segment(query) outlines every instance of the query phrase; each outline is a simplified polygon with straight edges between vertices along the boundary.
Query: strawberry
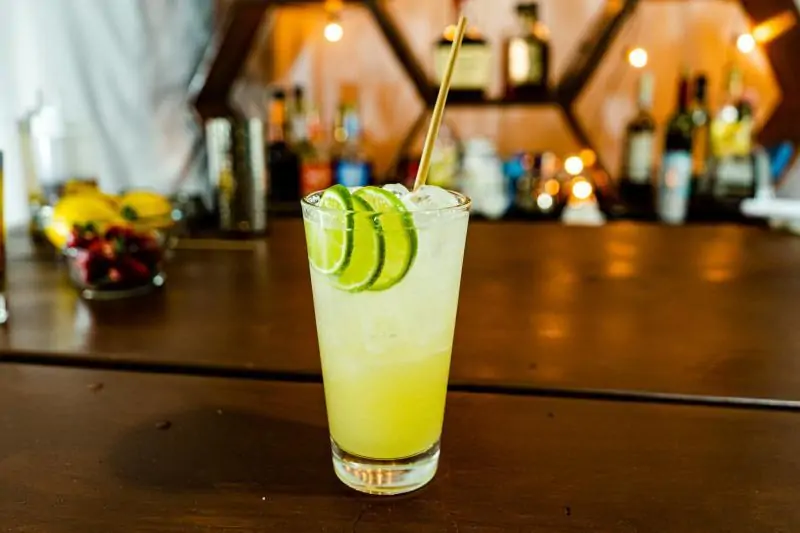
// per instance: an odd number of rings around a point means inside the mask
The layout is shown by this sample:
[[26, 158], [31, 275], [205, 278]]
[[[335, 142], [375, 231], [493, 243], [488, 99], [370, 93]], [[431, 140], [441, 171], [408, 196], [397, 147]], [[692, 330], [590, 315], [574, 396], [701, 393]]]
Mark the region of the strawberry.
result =
[[119, 269], [113, 267], [111, 268], [110, 268], [108, 272], [108, 276], [109, 280], [113, 283], [119, 283], [122, 279], [122, 275]]

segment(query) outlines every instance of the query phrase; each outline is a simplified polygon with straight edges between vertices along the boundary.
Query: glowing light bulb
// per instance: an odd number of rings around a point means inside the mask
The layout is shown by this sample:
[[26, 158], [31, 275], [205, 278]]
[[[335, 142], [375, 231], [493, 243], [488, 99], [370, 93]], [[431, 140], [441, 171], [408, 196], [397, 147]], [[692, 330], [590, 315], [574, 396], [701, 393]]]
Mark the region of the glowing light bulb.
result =
[[597, 159], [597, 155], [593, 150], [589, 149], [582, 149], [579, 155], [585, 167], [592, 167], [596, 163]]
[[754, 51], [756, 47], [756, 41], [753, 35], [749, 33], [745, 33], [738, 36], [736, 43], [737, 49], [744, 54], [748, 54]]
[[586, 200], [592, 195], [593, 189], [592, 185], [588, 181], [581, 179], [575, 182], [572, 187], [572, 194], [576, 199], [581, 200]]
[[547, 194], [551, 196], [555, 196], [559, 193], [560, 189], [560, 185], [558, 181], [554, 179], [551, 179], [544, 183], [544, 189]]
[[327, 41], [332, 42], [338, 42], [342, 39], [343, 35], [343, 28], [338, 20], [334, 19], [329, 21], [326, 25], [324, 29], [324, 36]]
[[635, 68], [640, 69], [645, 67], [648, 63], [648, 53], [644, 48], [638, 47], [631, 50], [628, 54], [628, 62]]
[[580, 174], [584, 169], [584, 164], [582, 160], [579, 156], [570, 156], [565, 160], [564, 164], [564, 168], [567, 173], [574, 176]]
[[552, 208], [554, 203], [553, 198], [550, 194], [544, 193], [540, 193], [537, 197], [536, 201], [537, 205], [542, 211], [546, 211]]

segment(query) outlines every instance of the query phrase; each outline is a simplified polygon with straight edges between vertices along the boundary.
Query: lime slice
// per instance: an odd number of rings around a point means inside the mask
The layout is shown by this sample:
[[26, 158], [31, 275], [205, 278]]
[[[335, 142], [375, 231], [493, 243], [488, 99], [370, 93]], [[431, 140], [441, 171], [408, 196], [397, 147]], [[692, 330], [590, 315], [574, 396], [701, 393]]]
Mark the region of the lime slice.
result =
[[351, 196], [354, 213], [352, 214], [353, 228], [352, 234], [353, 238], [352, 252], [347, 266], [334, 280], [335, 285], [340, 289], [352, 292], [357, 292], [370, 288], [379, 277], [384, 263], [385, 244], [383, 234], [380, 225], [376, 223], [374, 211], [367, 202], [356, 196]]
[[382, 230], [386, 248], [384, 264], [379, 277], [369, 288], [373, 291], [379, 291], [388, 289], [402, 280], [408, 272], [412, 265], [417, 253], [417, 234], [411, 214], [403, 203], [393, 192], [377, 187], [368, 186], [355, 191], [353, 199], [362, 199], [368, 203], [373, 210], [380, 213], [377, 219]]
[[[353, 217], [350, 213], [353, 209], [353, 201], [349, 191], [343, 185], [335, 185], [322, 193], [318, 206], [323, 210], [318, 221], [306, 221], [305, 226], [309, 260], [313, 268], [324, 274], [337, 274], [343, 271], [348, 265], [353, 247]], [[336, 211], [341, 211], [341, 216], [337, 216]]]

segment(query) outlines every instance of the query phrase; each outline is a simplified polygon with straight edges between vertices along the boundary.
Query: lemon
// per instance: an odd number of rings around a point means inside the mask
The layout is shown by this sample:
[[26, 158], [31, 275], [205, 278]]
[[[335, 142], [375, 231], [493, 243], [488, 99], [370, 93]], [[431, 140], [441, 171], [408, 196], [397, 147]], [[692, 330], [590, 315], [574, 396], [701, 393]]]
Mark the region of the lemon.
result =
[[90, 192], [66, 196], [59, 200], [54, 207], [51, 218], [45, 230], [46, 236], [55, 247], [59, 249], [64, 247], [75, 224], [83, 225], [91, 222], [101, 226], [113, 223], [125, 223], [123, 219], [112, 204], [100, 194]]
[[118, 198], [118, 203], [120, 212], [124, 218], [150, 227], [154, 229], [167, 227], [172, 224], [172, 203], [164, 196], [154, 192], [142, 190], [134, 190], [126, 193]]

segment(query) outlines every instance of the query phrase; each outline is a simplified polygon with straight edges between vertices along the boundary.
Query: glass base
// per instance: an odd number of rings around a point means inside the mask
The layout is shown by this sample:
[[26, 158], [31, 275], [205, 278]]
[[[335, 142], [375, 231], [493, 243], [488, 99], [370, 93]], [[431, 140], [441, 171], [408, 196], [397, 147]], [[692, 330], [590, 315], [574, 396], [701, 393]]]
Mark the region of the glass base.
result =
[[391, 460], [370, 459], [350, 454], [342, 449], [331, 439], [333, 462], [335, 472], [338, 478], [346, 485], [360, 492], [379, 495], [398, 495], [414, 491], [423, 487], [432, 480], [437, 470], [440, 451], [440, 445], [438, 441], [427, 450], [414, 456], [401, 459]]

